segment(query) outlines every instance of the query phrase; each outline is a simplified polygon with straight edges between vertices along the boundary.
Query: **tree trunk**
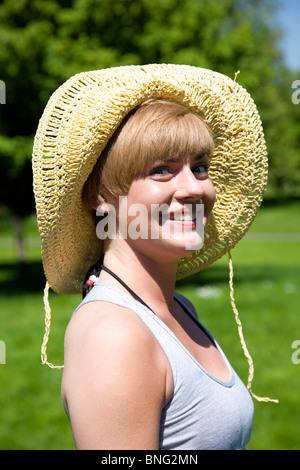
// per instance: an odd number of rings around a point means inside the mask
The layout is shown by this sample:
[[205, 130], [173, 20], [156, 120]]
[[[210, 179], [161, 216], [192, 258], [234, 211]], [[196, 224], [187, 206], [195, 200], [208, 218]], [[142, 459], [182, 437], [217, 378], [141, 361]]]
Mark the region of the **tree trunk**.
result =
[[26, 257], [25, 240], [23, 226], [23, 221], [21, 217], [15, 214], [14, 213], [11, 217], [14, 233], [16, 243], [16, 247], [17, 261], [20, 264], [24, 264], [26, 261]]

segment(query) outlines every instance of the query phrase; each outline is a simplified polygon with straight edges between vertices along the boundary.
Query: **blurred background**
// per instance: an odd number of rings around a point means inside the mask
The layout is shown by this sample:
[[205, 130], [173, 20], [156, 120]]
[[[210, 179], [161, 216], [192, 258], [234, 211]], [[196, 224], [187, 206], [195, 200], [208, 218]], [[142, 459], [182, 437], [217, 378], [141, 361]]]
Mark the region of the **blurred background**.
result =
[[[41, 114], [52, 92], [67, 79], [77, 72], [127, 64], [166, 63], [180, 63], [213, 69], [234, 78], [236, 72], [241, 71], [236, 80], [249, 91], [256, 103], [262, 119], [269, 153], [269, 181], [263, 205], [249, 232], [232, 252], [235, 272], [235, 296], [243, 325], [245, 338], [255, 366], [253, 389], [256, 394], [280, 399], [280, 404], [255, 403], [255, 420], [249, 449], [300, 449], [299, 395], [300, 381], [300, 330], [299, 309], [300, 249], [300, 37], [299, 32], [300, 4], [298, 0], [135, 0], [1, 0], [0, 5], [0, 79], [2, 85], [0, 100], [0, 410], [0, 449], [74, 449], [72, 435], [60, 401], [61, 372], [40, 364], [40, 348], [44, 331], [43, 290], [45, 282], [41, 261], [39, 236], [36, 225], [32, 187], [31, 158], [33, 139]], [[201, 320], [217, 339], [243, 380], [247, 381], [248, 367], [240, 346], [229, 299], [228, 278], [228, 262], [226, 256], [204, 272], [179, 283], [177, 288], [195, 303]], [[58, 365], [63, 363], [63, 339], [66, 326], [72, 312], [80, 300], [80, 296], [59, 296], [51, 291], [50, 300], [53, 318], [48, 353], [49, 361]]]

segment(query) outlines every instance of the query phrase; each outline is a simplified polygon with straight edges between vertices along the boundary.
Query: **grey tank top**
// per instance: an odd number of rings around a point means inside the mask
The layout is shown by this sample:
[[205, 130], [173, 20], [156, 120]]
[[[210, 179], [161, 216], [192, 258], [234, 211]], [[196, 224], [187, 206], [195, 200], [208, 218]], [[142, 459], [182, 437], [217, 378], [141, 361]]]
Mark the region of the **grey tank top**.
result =
[[[174, 387], [172, 397], [162, 411], [160, 423], [159, 450], [243, 450], [250, 439], [253, 421], [254, 409], [250, 394], [229, 363], [220, 347], [208, 331], [199, 322], [200, 326], [212, 340], [220, 352], [230, 372], [230, 377], [228, 381], [224, 382], [216, 378], [203, 368], [181, 343], [168, 327], [148, 308], [124, 292], [107, 283], [96, 281], [92, 289], [75, 311], [84, 304], [94, 301], [104, 301], [113, 303], [129, 309], [137, 314], [154, 335], [164, 351], [169, 361], [173, 375]], [[177, 301], [181, 304], [185, 311], [188, 309], [175, 294]]]

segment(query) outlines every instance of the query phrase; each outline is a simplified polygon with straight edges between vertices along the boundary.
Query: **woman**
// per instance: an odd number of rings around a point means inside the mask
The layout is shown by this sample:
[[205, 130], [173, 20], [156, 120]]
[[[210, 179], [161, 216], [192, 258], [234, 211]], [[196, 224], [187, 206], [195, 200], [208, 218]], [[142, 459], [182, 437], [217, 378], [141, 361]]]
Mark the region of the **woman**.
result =
[[[71, 79], [54, 94], [41, 121], [35, 144], [34, 158], [35, 188], [39, 226], [43, 243], [43, 261], [49, 286], [59, 292], [77, 292], [85, 279], [85, 288], [93, 286], [72, 317], [66, 332], [64, 371], [62, 385], [63, 402], [70, 421], [77, 449], [244, 449], [250, 437], [253, 417], [253, 404], [249, 393], [235, 373], [214, 338], [199, 322], [194, 308], [187, 299], [175, 293], [175, 281], [210, 264], [232, 248], [248, 228], [259, 205], [266, 180], [266, 159], [264, 141], [258, 114], [249, 95], [233, 81], [213, 72], [186, 66], [151, 65], [140, 67], [123, 67], [78, 75]], [[48, 320], [43, 351], [43, 362], [48, 364], [45, 348], [49, 333]], [[88, 280], [83, 273], [96, 261], [96, 267]]]

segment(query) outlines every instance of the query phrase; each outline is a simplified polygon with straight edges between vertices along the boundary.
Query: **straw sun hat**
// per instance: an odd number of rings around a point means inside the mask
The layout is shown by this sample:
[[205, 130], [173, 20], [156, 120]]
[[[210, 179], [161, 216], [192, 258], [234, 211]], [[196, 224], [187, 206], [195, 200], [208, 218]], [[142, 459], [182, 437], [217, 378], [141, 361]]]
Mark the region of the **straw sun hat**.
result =
[[83, 187], [101, 153], [112, 135], [127, 114], [138, 105], [149, 98], [163, 98], [181, 103], [204, 118], [213, 134], [216, 149], [211, 159], [209, 174], [217, 194], [216, 202], [205, 231], [205, 240], [203, 248], [180, 260], [176, 278], [181, 279], [207, 267], [231, 249], [247, 231], [257, 212], [267, 182], [267, 162], [266, 149], [260, 117], [252, 98], [239, 84], [224, 75], [209, 70], [184, 65], [155, 64], [142, 66], [126, 66], [80, 73], [69, 79], [51, 96], [39, 124], [35, 139], [33, 153], [33, 171], [37, 218], [42, 244], [42, 255], [45, 273], [49, 286], [58, 293], [72, 293], [81, 292], [87, 270], [101, 257], [103, 242], [97, 238], [94, 217], [85, 207], [82, 200]]
[[86, 274], [92, 265], [98, 261], [102, 255], [103, 243], [96, 235], [95, 219], [82, 200], [83, 187], [94, 166], [110, 138], [128, 113], [143, 102], [151, 98], [163, 98], [180, 103], [201, 116], [211, 129], [216, 149], [210, 160], [209, 174], [216, 192], [217, 198], [205, 232], [205, 240], [202, 248], [180, 260], [176, 277], [180, 279], [204, 269], [228, 252], [230, 272], [229, 280], [231, 301], [243, 349], [249, 365], [248, 388], [253, 397], [261, 401], [278, 401], [259, 397], [252, 393], [251, 387], [254, 371], [253, 362], [244, 341], [241, 322], [235, 305], [233, 287], [233, 271], [230, 251], [248, 230], [260, 205], [267, 180], [267, 155], [261, 121], [255, 105], [249, 94], [235, 81], [217, 72], [185, 65], [153, 64], [141, 66], [125, 66], [80, 73], [69, 79], [52, 95], [40, 120], [34, 143], [33, 156], [33, 177], [37, 216], [42, 245], [42, 259], [47, 280], [44, 297], [46, 325], [42, 348], [42, 362], [54, 368], [61, 368], [48, 363], [46, 349], [50, 331], [51, 312], [48, 297], [50, 288], [59, 293], [81, 293]]

